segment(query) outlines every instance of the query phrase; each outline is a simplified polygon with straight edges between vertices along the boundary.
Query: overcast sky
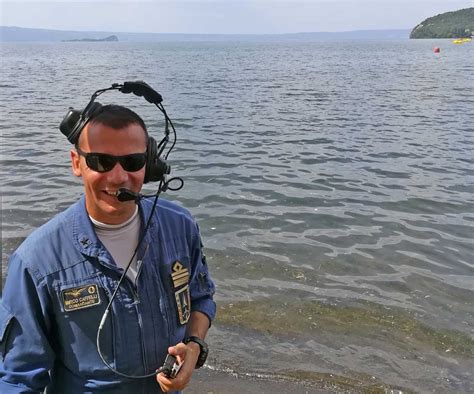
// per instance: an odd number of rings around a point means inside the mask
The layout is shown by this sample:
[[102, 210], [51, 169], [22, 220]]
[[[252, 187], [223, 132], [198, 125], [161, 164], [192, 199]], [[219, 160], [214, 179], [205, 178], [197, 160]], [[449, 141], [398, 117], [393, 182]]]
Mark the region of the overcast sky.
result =
[[410, 29], [426, 18], [441, 13], [474, 6], [474, 0], [272, 0], [141, 0], [105, 1], [87, 0], [83, 1], [59, 0], [45, 2], [40, 0], [18, 1], [8, 1], [0, 0], [1, 25], [82, 31], [86, 30], [124, 32], [183, 33], [280, 33], [363, 30], [368, 29]]

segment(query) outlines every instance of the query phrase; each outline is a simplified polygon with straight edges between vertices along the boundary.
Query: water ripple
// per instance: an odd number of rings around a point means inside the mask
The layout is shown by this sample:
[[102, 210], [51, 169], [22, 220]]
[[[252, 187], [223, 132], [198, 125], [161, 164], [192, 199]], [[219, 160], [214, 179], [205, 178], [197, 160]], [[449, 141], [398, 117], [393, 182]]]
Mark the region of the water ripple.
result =
[[[466, 76], [472, 74], [472, 46], [445, 48], [443, 56], [433, 57], [431, 42], [407, 42], [181, 43], [78, 45], [74, 43], [3, 45], [0, 77], [2, 202], [2, 245], [11, 250], [16, 241], [77, 199], [82, 191], [80, 181], [70, 174], [68, 144], [57, 129], [68, 107], [82, 108], [94, 90], [125, 79], [144, 79], [163, 94], [165, 104], [178, 132], [178, 144], [170, 159], [174, 174], [184, 177], [185, 187], [178, 193], [165, 195], [191, 209], [199, 221], [222, 298], [256, 300], [262, 297], [309, 297], [343, 303], [368, 302], [415, 311], [421, 320], [433, 326], [472, 333], [474, 222], [473, 95]], [[326, 362], [340, 365], [368, 364], [396, 383], [414, 364], [390, 353], [389, 343], [379, 352], [359, 344], [333, 350]], [[165, 124], [154, 108], [133, 97], [111, 93], [99, 101], [128, 105], [144, 117], [155, 139], [162, 135]], [[419, 374], [423, 389], [436, 388], [428, 383], [446, 365], [440, 360], [438, 366]], [[458, 366], [452, 374], [465, 377], [467, 372]], [[153, 191], [153, 185], [146, 185], [145, 192]]]

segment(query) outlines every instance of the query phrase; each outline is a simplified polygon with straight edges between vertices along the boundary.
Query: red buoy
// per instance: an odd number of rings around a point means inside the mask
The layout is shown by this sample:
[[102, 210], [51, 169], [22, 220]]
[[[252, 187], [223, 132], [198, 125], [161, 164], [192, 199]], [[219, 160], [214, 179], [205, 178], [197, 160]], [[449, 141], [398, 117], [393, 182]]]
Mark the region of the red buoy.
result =
[[438, 47], [434, 47], [434, 53], [440, 53], [440, 48]]

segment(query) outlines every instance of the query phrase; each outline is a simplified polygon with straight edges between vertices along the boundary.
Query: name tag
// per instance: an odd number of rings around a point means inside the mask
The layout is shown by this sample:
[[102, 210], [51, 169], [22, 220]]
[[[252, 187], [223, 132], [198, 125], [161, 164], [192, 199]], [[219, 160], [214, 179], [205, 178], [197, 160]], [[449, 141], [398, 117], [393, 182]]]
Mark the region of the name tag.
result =
[[101, 304], [101, 302], [97, 284], [90, 284], [82, 286], [71, 288], [66, 289], [61, 291], [63, 306], [65, 311], [72, 311], [86, 308]]

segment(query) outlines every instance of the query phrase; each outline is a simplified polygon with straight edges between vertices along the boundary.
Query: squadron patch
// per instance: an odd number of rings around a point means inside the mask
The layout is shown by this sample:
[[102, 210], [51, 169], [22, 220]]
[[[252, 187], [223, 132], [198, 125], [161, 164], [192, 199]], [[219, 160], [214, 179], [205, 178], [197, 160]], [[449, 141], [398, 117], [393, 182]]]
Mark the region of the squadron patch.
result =
[[72, 288], [70, 288], [61, 291], [63, 305], [65, 312], [72, 311], [99, 305], [101, 302], [98, 290], [98, 286], [95, 284], [91, 284]]
[[179, 261], [176, 261], [172, 268], [173, 271], [171, 275], [175, 291], [175, 298], [178, 311], [179, 320], [180, 324], [186, 324], [190, 317], [191, 311], [191, 307], [189, 287], [189, 272], [187, 268], [182, 265]]

